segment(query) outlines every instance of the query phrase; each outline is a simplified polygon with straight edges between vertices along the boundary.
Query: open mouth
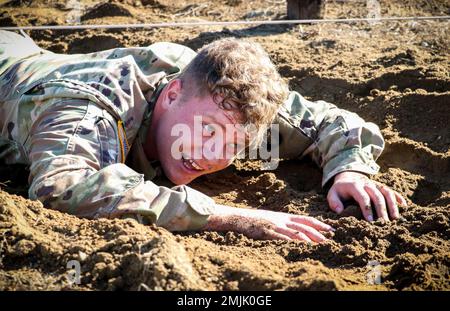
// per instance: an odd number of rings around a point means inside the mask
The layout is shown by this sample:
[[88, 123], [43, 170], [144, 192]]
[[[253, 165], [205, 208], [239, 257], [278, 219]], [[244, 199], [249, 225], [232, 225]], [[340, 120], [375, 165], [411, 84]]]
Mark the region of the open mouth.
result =
[[204, 169], [197, 163], [193, 160], [188, 158], [183, 154], [182, 159], [183, 164], [187, 169], [195, 171], [203, 171]]

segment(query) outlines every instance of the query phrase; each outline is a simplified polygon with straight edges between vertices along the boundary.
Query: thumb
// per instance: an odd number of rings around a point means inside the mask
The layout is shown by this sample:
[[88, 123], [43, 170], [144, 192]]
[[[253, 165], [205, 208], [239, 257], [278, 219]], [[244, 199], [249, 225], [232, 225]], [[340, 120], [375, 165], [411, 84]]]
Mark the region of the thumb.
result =
[[327, 200], [329, 205], [332, 210], [338, 214], [340, 214], [344, 209], [343, 203], [341, 201], [337, 193], [334, 189], [330, 189], [330, 190], [327, 196]]

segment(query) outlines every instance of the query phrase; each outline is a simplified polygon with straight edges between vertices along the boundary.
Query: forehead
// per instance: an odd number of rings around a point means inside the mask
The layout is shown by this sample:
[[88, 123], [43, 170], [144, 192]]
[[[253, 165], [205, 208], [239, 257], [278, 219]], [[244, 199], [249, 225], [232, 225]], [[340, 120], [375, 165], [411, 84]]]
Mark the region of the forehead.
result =
[[226, 124], [234, 124], [238, 125], [244, 123], [242, 122], [243, 116], [238, 110], [237, 106], [230, 101], [223, 102], [223, 99], [219, 96], [212, 96], [208, 94], [203, 96], [194, 96], [187, 100], [189, 108], [187, 109], [192, 109], [193, 113], [198, 115], [210, 117], [215, 119], [217, 123]]

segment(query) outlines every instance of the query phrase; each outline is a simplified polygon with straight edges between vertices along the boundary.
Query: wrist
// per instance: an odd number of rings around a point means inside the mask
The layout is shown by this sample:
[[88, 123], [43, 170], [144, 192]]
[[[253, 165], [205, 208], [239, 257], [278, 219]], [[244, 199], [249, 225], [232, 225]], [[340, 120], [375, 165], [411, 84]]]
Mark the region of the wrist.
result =
[[234, 207], [224, 205], [216, 204], [214, 210], [213, 214], [209, 216], [206, 225], [201, 230], [224, 231], [234, 231], [238, 227], [243, 226], [242, 222], [247, 222], [251, 218], [255, 218], [255, 214], [257, 211], [253, 210]]
[[367, 177], [367, 175], [360, 172], [354, 171], [342, 171], [344, 172], [337, 173], [334, 177], [334, 183], [341, 180], [356, 177]]

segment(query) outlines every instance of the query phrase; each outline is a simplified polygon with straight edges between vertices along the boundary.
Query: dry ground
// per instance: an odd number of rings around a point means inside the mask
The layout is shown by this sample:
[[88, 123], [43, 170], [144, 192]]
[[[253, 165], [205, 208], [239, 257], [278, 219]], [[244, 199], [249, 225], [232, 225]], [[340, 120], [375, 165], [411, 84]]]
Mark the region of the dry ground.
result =
[[[234, 233], [194, 233], [172, 234], [161, 228], [147, 227], [125, 220], [85, 220], [43, 208], [40, 203], [26, 200], [26, 171], [20, 167], [0, 167], [0, 289], [128, 289], [295, 290], [304, 289], [337, 290], [360, 289], [398, 290], [449, 290], [450, 242], [450, 158], [449, 25], [447, 21], [363, 23], [289, 26], [170, 28], [140, 30], [30, 31], [30, 35], [43, 47], [59, 53], [81, 53], [122, 46], [148, 45], [158, 41], [170, 41], [184, 44], [196, 49], [217, 38], [231, 36], [247, 38], [263, 44], [292, 89], [311, 99], [325, 99], [378, 124], [386, 138], [386, 149], [380, 159], [381, 171], [375, 178], [403, 194], [410, 204], [402, 212], [404, 219], [387, 224], [379, 222], [368, 224], [350, 209], [344, 217], [339, 217], [328, 210], [324, 193], [320, 186], [320, 171], [307, 160], [282, 162], [277, 171], [259, 171], [254, 163], [237, 163], [221, 173], [200, 178], [192, 186], [212, 196], [219, 202], [242, 207], [267, 209], [316, 216], [338, 228], [331, 241], [318, 245], [306, 245], [299, 242], [255, 241]], [[100, 10], [92, 6], [99, 1], [83, 1], [82, 7], [68, 8], [65, 1], [0, 1], [0, 26], [19, 25], [61, 25], [81, 14], [81, 22], [106, 24], [175, 21], [277, 19], [285, 17], [284, 1], [178, 1], [160, 0], [122, 1], [116, 0]], [[382, 16], [449, 15], [449, 1], [381, 1]], [[363, 17], [368, 13], [364, 2], [327, 1], [323, 16], [332, 18]], [[71, 285], [67, 279], [67, 262], [74, 259], [81, 261], [81, 285]], [[366, 279], [371, 261], [378, 261], [382, 274], [381, 285], [369, 285]]]

